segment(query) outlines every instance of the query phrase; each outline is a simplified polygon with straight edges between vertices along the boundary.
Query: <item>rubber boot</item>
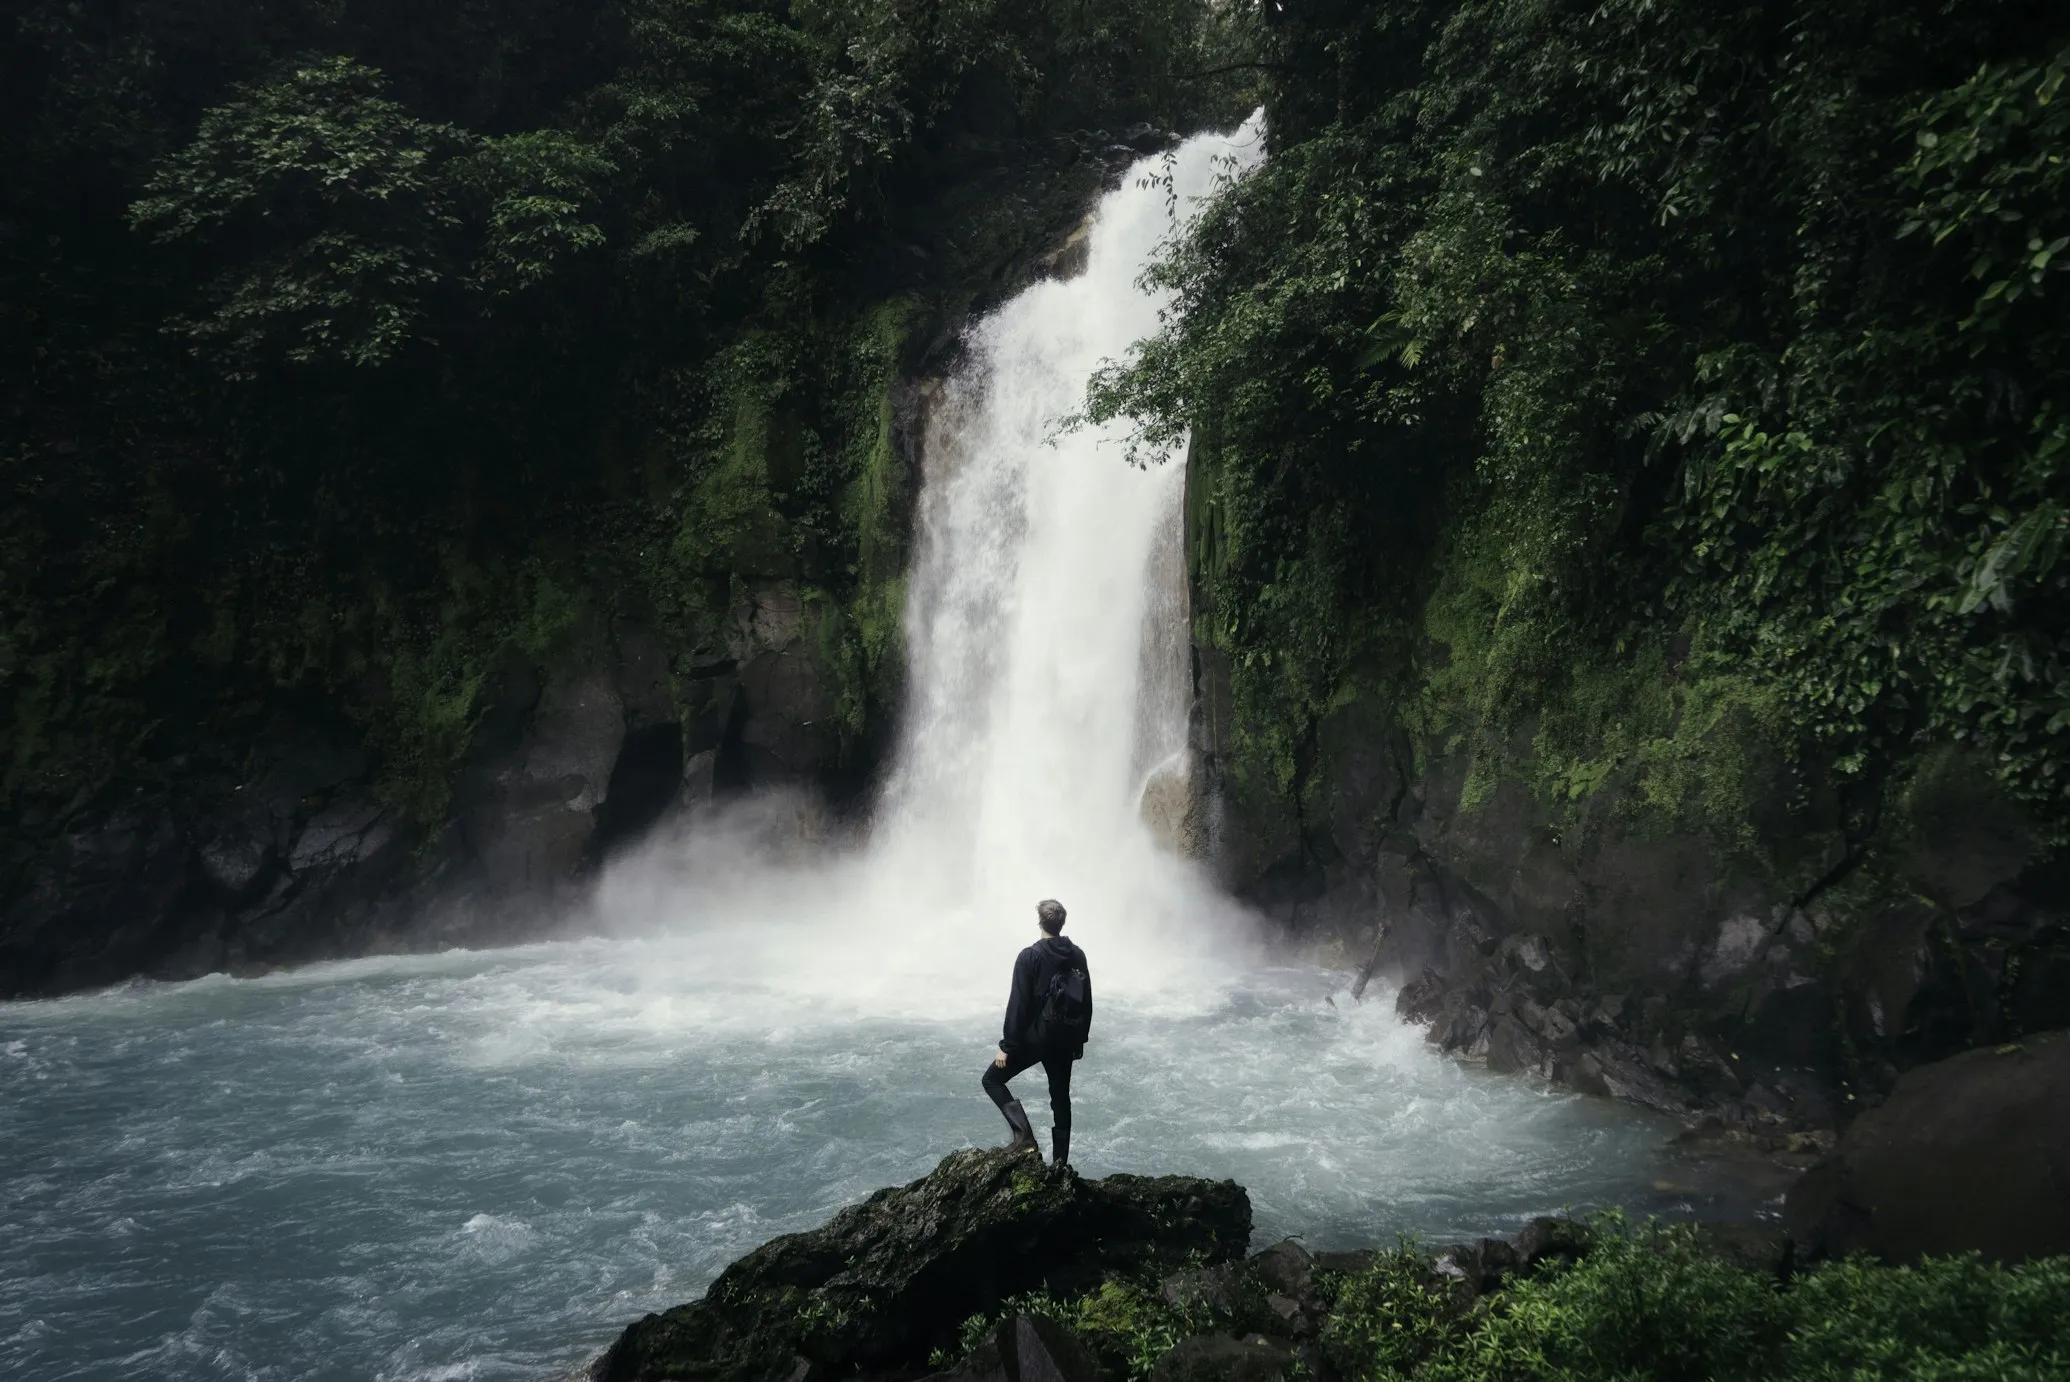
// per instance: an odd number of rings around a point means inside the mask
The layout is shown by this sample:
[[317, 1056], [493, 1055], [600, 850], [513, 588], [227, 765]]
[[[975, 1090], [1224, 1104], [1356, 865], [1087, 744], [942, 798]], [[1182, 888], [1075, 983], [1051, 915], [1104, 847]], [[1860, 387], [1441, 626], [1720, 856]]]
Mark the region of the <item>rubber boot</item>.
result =
[[1070, 1129], [1068, 1125], [1053, 1125], [1053, 1149], [1052, 1164], [1060, 1167], [1068, 1164]]
[[1011, 1099], [1000, 1107], [1012, 1131], [1012, 1139], [1007, 1148], [1011, 1150], [1039, 1149], [1031, 1124], [1019, 1100]]

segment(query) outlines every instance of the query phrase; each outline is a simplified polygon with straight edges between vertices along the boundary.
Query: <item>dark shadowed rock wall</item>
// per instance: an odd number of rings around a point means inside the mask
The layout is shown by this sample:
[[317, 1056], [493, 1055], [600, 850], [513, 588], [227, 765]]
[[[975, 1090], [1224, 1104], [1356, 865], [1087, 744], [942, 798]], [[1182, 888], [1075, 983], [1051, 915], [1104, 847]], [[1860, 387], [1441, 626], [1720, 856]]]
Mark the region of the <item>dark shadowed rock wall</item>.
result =
[[[1224, 883], [1267, 913], [1284, 939], [1334, 956], [1421, 1025], [1433, 1043], [1464, 1058], [1623, 1098], [1779, 1147], [1839, 1126], [1882, 1098], [1903, 1071], [1961, 1050], [2070, 1024], [2070, 861], [2045, 849], [2032, 826], [1967, 758], [1946, 750], [1869, 803], [1844, 798], [1809, 769], [1743, 744], [1745, 828], [1732, 838], [1677, 827], [1616, 774], [1580, 799], [1548, 796], [1534, 780], [1531, 734], [1518, 734], [1494, 783], [1468, 784], [1468, 755], [1451, 739], [1415, 728], [1415, 710], [1371, 695], [1347, 699], [1323, 720], [1299, 789], [1279, 791], [1233, 772], [1240, 730], [1221, 653], [1197, 641], [1195, 745], [1207, 784], [1208, 850]], [[1196, 616], [1211, 616], [1196, 584]]]
[[803, 613], [796, 581], [745, 580], [729, 621], [710, 640], [685, 649], [637, 615], [588, 609], [542, 656], [509, 649], [485, 684], [443, 821], [428, 829], [382, 798], [374, 758], [348, 723], [281, 713], [249, 749], [243, 781], [191, 783], [183, 796], [99, 820], [57, 841], [0, 911], [0, 994], [48, 993], [140, 975], [183, 977], [219, 970], [242, 971], [321, 958], [511, 938], [532, 932], [598, 863], [673, 811], [724, 793], [773, 786], [809, 787], [839, 801], [857, 792], [862, 775], [834, 732], [825, 645]]
[[933, 1350], [954, 1344], [959, 1326], [1007, 1298], [1034, 1289], [1085, 1290], [1110, 1276], [1241, 1259], [1252, 1229], [1249, 1196], [1232, 1181], [1122, 1175], [1091, 1182], [1026, 1152], [966, 1150], [950, 1154], [926, 1178], [878, 1192], [814, 1230], [775, 1239], [728, 1267], [702, 1298], [634, 1322], [591, 1370], [596, 1382], [698, 1377], [720, 1382], [758, 1382], [868, 1374], [917, 1376]]

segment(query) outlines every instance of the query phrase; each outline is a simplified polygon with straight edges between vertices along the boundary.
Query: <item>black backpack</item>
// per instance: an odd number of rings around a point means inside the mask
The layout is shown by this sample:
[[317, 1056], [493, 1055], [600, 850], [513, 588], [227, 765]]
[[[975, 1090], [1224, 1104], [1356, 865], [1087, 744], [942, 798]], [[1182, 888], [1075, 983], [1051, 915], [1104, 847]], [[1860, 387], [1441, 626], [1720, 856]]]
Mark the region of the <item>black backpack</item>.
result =
[[1082, 1049], [1088, 1037], [1091, 1012], [1088, 975], [1082, 965], [1068, 964], [1051, 975], [1033, 1033], [1039, 1050], [1052, 1053], [1075, 1052]]

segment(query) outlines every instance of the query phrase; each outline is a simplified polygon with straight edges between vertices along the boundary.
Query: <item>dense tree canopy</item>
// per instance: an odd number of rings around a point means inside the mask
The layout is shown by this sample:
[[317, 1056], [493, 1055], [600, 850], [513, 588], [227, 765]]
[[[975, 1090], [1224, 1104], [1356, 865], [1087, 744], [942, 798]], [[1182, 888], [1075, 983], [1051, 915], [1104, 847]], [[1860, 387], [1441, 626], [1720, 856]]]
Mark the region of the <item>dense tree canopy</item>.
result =
[[1096, 7], [1065, 0], [491, 0], [462, 4], [34, 1], [11, 10], [0, 50], [0, 595], [0, 702], [7, 811], [27, 839], [145, 792], [239, 774], [242, 750], [279, 709], [340, 720], [373, 747], [395, 800], [432, 818], [499, 647], [541, 645], [584, 604], [660, 620], [683, 657], [706, 656], [731, 583], [744, 574], [796, 580], [817, 603], [832, 665], [849, 668], [843, 723], [860, 745], [881, 715], [901, 520], [873, 467], [887, 391], [1069, 227], [1123, 147], [1234, 108], [1217, 68], [1243, 21], [1193, 0]]
[[1130, 128], [1229, 120], [1263, 92], [1272, 157], [1218, 197], [1154, 275], [1178, 294], [1166, 331], [1097, 383], [1089, 412], [1137, 417], [1147, 443], [1192, 436], [1204, 636], [1230, 655], [1253, 780], [1299, 797], [1329, 708], [1368, 694], [1504, 772], [1523, 733], [1538, 788], [1577, 801], [1613, 777], [1725, 827], [1743, 809], [1714, 726], [1817, 759], [1873, 813], [1884, 781], [1930, 747], [1963, 744], [2060, 832], [2070, 740], [2070, 479], [2066, 479], [2067, 29], [2050, 6], [1596, 0], [1080, 4], [1073, 0], [509, 0], [461, 5], [39, 2], [19, 8], [0, 56], [0, 351], [5, 353], [0, 684], [8, 810], [31, 836], [151, 783], [190, 781], [286, 703], [355, 724], [400, 802], [433, 816], [498, 648], [541, 644], [585, 602], [636, 606], [700, 647], [742, 573], [796, 578], [814, 600], [856, 743], [884, 718], [903, 519], [881, 466], [888, 391], [1069, 223]]
[[1194, 435], [1199, 569], [1214, 602], [1207, 635], [1230, 653], [1254, 774], [1298, 795], [1321, 716], [1346, 696], [1377, 692], [1410, 721], [1478, 749], [1482, 788], [1527, 733], [1540, 788], [1581, 799], [1615, 773], [1675, 812], [1742, 813], [1708, 729], [1730, 718], [1789, 753], [1814, 753], [1873, 812], [1878, 783], [1932, 746], [1970, 745], [2017, 797], [2060, 832], [2070, 821], [2070, 353], [2070, 168], [2064, 18], [2050, 6], [1600, 0], [1491, 0], [1442, 5], [1289, 0], [1264, 31], [1270, 161], [1212, 202], [1196, 233], [1154, 272], [1179, 298], [1165, 331], [1095, 386], [1093, 416], [1135, 415], [1149, 444]]

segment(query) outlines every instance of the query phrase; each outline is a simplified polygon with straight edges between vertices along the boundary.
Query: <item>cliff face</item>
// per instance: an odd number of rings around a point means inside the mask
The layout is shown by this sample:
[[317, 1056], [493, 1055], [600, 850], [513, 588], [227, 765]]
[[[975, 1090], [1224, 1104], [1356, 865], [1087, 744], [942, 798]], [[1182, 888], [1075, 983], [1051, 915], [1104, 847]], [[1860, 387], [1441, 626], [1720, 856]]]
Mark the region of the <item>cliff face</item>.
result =
[[1471, 6], [1288, 4], [1265, 31], [1268, 160], [1213, 200], [1153, 273], [1180, 302], [1157, 337], [1093, 382], [1089, 416], [1135, 419], [1144, 448], [1188, 442], [1188, 539], [1205, 754], [1218, 784], [1225, 877], [1302, 932], [1343, 941], [1349, 960], [1401, 978], [1406, 1008], [1475, 1057], [1759, 1128], [1831, 1122], [1909, 1063], [2070, 1019], [2063, 945], [2070, 766], [2069, 304], [2056, 245], [2070, 146], [2070, 32], [2037, 9], [1687, 1], [1592, 12], [1496, 2]]
[[1530, 735], [1516, 736], [1496, 773], [1379, 696], [1347, 700], [1321, 720], [1303, 792], [1282, 795], [1228, 769], [1239, 752], [1222, 653], [1196, 645], [1201, 705], [1197, 744], [1207, 771], [1210, 854], [1225, 883], [1269, 915], [1286, 938], [1399, 988], [1398, 1011], [1427, 1028], [1432, 1043], [1496, 1070], [1526, 1072], [1782, 1143], [1792, 1131], [1831, 1129], [1886, 1094], [1901, 1072], [1957, 1051], [2070, 1025], [2070, 867], [1971, 757], [1944, 751], [1867, 817], [1815, 770], [1764, 753], [1760, 738], [1728, 722], [1711, 732], [1733, 742], [1747, 827], [1727, 837], [1677, 824], [1626, 769], [1579, 798], [1546, 791]]
[[[887, 726], [881, 699], [843, 708], [840, 696], [864, 696], [840, 607], [826, 589], [774, 564], [719, 581], [732, 603], [687, 626], [597, 589], [569, 601], [549, 639], [498, 647], [477, 678], [459, 751], [437, 771], [438, 808], [429, 815], [400, 800], [367, 726], [324, 704], [278, 706], [247, 742], [218, 745], [241, 773], [197, 775], [110, 812], [87, 811], [31, 851], [16, 889], [0, 909], [0, 994], [55, 992], [140, 975], [184, 977], [391, 950], [517, 939], [534, 932], [602, 860], [671, 813], [730, 792], [774, 786], [802, 786], [838, 806], [860, 789]], [[895, 496], [910, 458], [919, 394], [900, 385], [891, 399], [880, 477]], [[876, 667], [868, 692], [892, 691], [896, 668]]]

